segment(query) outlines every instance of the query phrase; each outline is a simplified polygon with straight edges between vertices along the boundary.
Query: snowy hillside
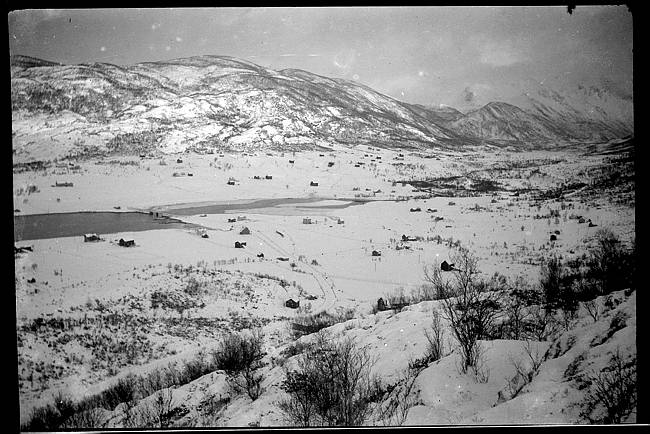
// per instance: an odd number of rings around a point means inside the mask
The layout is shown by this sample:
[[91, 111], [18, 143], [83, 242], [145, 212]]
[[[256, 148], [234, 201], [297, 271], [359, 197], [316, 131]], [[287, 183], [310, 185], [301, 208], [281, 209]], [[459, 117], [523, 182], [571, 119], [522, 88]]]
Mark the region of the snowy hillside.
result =
[[168, 153], [207, 149], [228, 150], [282, 150], [323, 149], [335, 144], [350, 145], [366, 144], [380, 147], [455, 148], [488, 140], [537, 143], [614, 139], [633, 134], [631, 99], [622, 101], [595, 87], [584, 88], [572, 93], [561, 93], [544, 88], [536, 88], [516, 102], [522, 108], [495, 102], [466, 115], [450, 107], [435, 108], [401, 102], [355, 82], [324, 77], [306, 71], [291, 69], [276, 71], [246, 61], [224, 56], [204, 56], [123, 66], [104, 63], [64, 65], [23, 56], [11, 56], [11, 84], [14, 162], [103, 153], [139, 154], [157, 150]]

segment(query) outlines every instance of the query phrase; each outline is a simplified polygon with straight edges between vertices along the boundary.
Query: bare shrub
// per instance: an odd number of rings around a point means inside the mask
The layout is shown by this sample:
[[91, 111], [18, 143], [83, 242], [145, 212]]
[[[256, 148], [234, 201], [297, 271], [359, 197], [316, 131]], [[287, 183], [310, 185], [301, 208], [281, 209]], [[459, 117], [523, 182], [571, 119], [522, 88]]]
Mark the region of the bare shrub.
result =
[[237, 333], [231, 333], [225, 337], [220, 346], [213, 354], [214, 361], [217, 368], [226, 371], [229, 383], [234, 390], [238, 392], [245, 390], [252, 400], [256, 400], [261, 393], [261, 384], [263, 377], [257, 370], [263, 366], [261, 360], [265, 354], [262, 349], [263, 341], [263, 335], [261, 329], [255, 329], [251, 334]]
[[516, 374], [508, 381], [507, 388], [509, 399], [515, 398], [523, 389], [526, 385], [530, 383], [538, 372], [541, 365], [548, 357], [548, 351], [542, 353], [539, 349], [539, 346], [535, 346], [531, 341], [527, 340], [523, 345], [523, 350], [527, 357], [523, 360], [510, 357], [510, 361], [515, 368]]
[[601, 372], [594, 374], [589, 378], [591, 385], [581, 415], [593, 423], [619, 424], [636, 409], [637, 395], [636, 357], [632, 357], [625, 361], [622, 357], [618, 348], [606, 368]]
[[594, 299], [595, 300], [591, 300], [583, 302], [583, 305], [585, 309], [594, 321], [595, 322], [597, 322], [599, 318], [600, 314], [600, 307], [596, 300]]
[[376, 385], [371, 376], [370, 370], [374, 362], [365, 348], [360, 348], [352, 338], [332, 340], [330, 335], [322, 331], [315, 337], [314, 345], [299, 357], [299, 369], [287, 372], [282, 388], [290, 396], [276, 404], [291, 424], [297, 426], [357, 426], [362, 424], [370, 412], [370, 402], [376, 394], [372, 387]]
[[408, 367], [401, 373], [397, 382], [389, 387], [382, 402], [380, 402], [376, 410], [379, 422], [384, 426], [401, 426], [405, 421], [409, 410], [417, 403], [416, 399], [412, 394], [416, 379], [421, 370], [411, 368], [415, 364], [410, 362]]
[[426, 340], [427, 338], [426, 357], [429, 363], [439, 360], [444, 356], [444, 330], [441, 326], [440, 319], [440, 315], [437, 310], [433, 309], [432, 312], [432, 321], [430, 326], [424, 332]]
[[173, 395], [171, 389], [165, 389], [157, 392], [151, 405], [151, 409], [155, 418], [158, 427], [163, 428], [169, 427], [171, 420], [171, 414], [173, 406]]
[[464, 373], [471, 367], [478, 376], [477, 365], [481, 359], [481, 351], [477, 341], [489, 337], [493, 331], [495, 321], [500, 311], [500, 293], [489, 290], [485, 282], [474, 277], [478, 272], [476, 257], [464, 248], [460, 248], [451, 255], [451, 260], [456, 266], [451, 279], [447, 280], [442, 276], [442, 272], [438, 266], [425, 269], [425, 277], [444, 297], [442, 301], [443, 315], [450, 325], [461, 351], [461, 364], [460, 371]]

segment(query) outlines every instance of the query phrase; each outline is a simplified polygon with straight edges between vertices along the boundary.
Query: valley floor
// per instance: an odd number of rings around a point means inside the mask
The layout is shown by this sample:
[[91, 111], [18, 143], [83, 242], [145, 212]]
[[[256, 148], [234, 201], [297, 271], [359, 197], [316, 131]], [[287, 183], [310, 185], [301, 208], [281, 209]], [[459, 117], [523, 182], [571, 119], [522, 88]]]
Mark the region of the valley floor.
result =
[[[568, 259], [586, 253], [598, 228], [608, 228], [627, 244], [635, 240], [634, 183], [629, 161], [598, 154], [585, 155], [575, 151], [483, 151], [423, 153], [381, 150], [363, 148], [279, 155], [164, 155], [154, 158], [115, 157], [59, 165], [45, 171], [14, 171], [14, 209], [21, 215], [83, 211], [159, 211], [200, 227], [100, 234], [104, 241], [85, 243], [82, 236], [23, 241], [16, 244], [33, 246], [33, 251], [17, 254], [15, 261], [21, 419], [26, 420], [34, 407], [49, 402], [59, 390], [79, 399], [102, 390], [128, 372], [143, 373], [214, 347], [225, 332], [263, 326], [270, 358], [292, 341], [290, 323], [299, 314], [353, 310], [355, 319], [332, 327], [369, 343], [379, 358], [374, 370], [387, 379], [421, 351], [431, 301], [411, 306], [399, 314], [371, 313], [379, 297], [411, 291], [425, 283], [424, 267], [448, 260], [452, 250], [461, 245], [476, 254], [483, 276], [501, 275], [537, 283], [541, 262], [557, 253]], [[584, 314], [571, 331], [578, 339], [571, 349], [547, 362], [524, 394], [493, 407], [505, 380], [513, 375], [506, 357], [522, 350], [520, 341], [486, 341], [490, 381], [481, 385], [457, 373], [455, 352], [419, 373], [419, 400], [403, 423], [408, 425], [472, 423], [576, 423], [579, 412], [566, 404], [577, 403], [582, 393], [563, 376], [568, 364], [585, 351], [584, 362], [596, 367], [616, 344], [635, 354], [635, 297], [619, 297], [628, 319], [626, 327], [596, 349], [588, 343], [609, 323], [604, 319], [591, 325]], [[243, 396], [234, 397], [217, 423], [229, 426], [284, 424], [272, 403], [279, 398], [282, 368], [269, 366], [262, 396], [252, 403]], [[173, 390], [175, 403], [191, 410], [176, 426], [198, 424], [199, 393], [223, 393], [223, 374], [213, 373]], [[222, 203], [241, 203], [243, 209], [234, 208], [223, 214], [182, 215], [181, 208]], [[314, 201], [251, 209], [243, 205], [257, 199], [312, 197]], [[119, 247], [118, 239], [135, 239], [136, 247]], [[301, 301], [299, 309], [285, 307], [288, 298]], [[71, 187], [55, 187], [57, 182], [73, 182]], [[234, 248], [235, 241], [247, 242], [245, 248]], [[427, 181], [416, 188], [409, 181]], [[245, 226], [251, 234], [239, 234]]]

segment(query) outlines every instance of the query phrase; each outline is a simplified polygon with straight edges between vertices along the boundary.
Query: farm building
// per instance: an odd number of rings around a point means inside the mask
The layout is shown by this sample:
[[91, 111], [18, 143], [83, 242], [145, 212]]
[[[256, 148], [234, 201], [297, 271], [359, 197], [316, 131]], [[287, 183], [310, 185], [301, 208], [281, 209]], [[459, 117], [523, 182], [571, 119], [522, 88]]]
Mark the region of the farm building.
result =
[[311, 181], [310, 184], [310, 186], [317, 186], [319, 185], [318, 182]]
[[260, 176], [256, 175], [253, 177], [253, 179], [258, 180], [262, 179], [261, 178]]
[[312, 224], [312, 222], [311, 218], [303, 218], [302, 223], [305, 224]]
[[205, 238], [209, 238], [208, 234], [206, 233], [204, 233], [200, 235], [202, 236], [200, 237]]
[[443, 261], [441, 264], [441, 270], [444, 271], [455, 271], [454, 264], [448, 264], [447, 261]]
[[227, 185], [235, 185], [235, 181], [233, 180], [228, 180], [227, 183]]
[[241, 221], [246, 220], [246, 216], [237, 216], [237, 221]]
[[56, 181], [54, 187], [73, 187], [73, 183], [71, 182], [63, 182], [59, 183], [58, 181]]
[[328, 165], [328, 167], [333, 167], [335, 163], [333, 162], [329, 162]]
[[447, 204], [450, 206], [452, 206], [456, 205], [455, 202], [451, 201]]
[[343, 224], [345, 223], [344, 220], [343, 220], [339, 218], [337, 221], [337, 224]]
[[287, 257], [277, 257], [278, 260], [286, 262], [287, 261], [289, 261], [289, 258]]
[[228, 218], [227, 221], [229, 223], [233, 223], [237, 221], [237, 219], [235, 218]]
[[84, 234], [84, 242], [89, 242], [100, 241], [100, 237], [96, 234], [95, 233], [92, 233], [88, 234]]
[[237, 248], [244, 248], [246, 246], [246, 242], [242, 242], [236, 241], [234, 245], [236, 249]]
[[126, 247], [131, 247], [135, 246], [135, 241], [133, 240], [125, 240], [122, 238], [120, 238], [119, 243], [118, 241], [119, 246]]
[[288, 299], [285, 303], [285, 306], [289, 308], [295, 309], [299, 307], [299, 301], [296, 301], [292, 299]]
[[421, 212], [421, 208], [419, 207], [415, 208], [410, 208], [410, 212]]
[[260, 258], [264, 258], [264, 254], [262, 253], [260, 253], [256, 255], [258, 256], [256, 257]]
[[294, 164], [295, 160], [289, 160], [290, 165], [291, 164]]
[[244, 227], [240, 232], [240, 235], [250, 235], [251, 233], [248, 227]]
[[265, 179], [270, 180], [272, 179], [272, 176], [271, 175], [267, 175], [266, 174]]
[[183, 160], [180, 158], [179, 158], [175, 161], [180, 164], [181, 163], [183, 163]]
[[413, 236], [402, 235], [402, 241], [417, 241], [417, 238]]
[[372, 252], [372, 256], [381, 256], [381, 253], [379, 251], [373, 250]]
[[161, 219], [165, 218], [165, 216], [162, 212], [158, 211], [155, 211], [151, 212], [151, 216], [152, 215], [154, 219]]

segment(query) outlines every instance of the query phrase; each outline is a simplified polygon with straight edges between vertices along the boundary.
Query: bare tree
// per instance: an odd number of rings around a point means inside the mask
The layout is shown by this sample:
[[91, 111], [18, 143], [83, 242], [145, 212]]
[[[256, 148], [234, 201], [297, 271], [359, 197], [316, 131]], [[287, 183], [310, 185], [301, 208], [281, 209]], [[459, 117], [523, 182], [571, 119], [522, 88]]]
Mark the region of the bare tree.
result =
[[375, 383], [370, 373], [374, 361], [365, 348], [360, 348], [352, 338], [334, 340], [326, 333], [322, 331], [317, 334], [314, 344], [301, 355], [298, 364], [300, 369], [287, 372], [287, 376], [282, 386], [290, 397], [277, 405], [291, 423], [300, 426], [360, 426], [370, 413], [370, 402], [377, 393], [374, 389]]
[[597, 322], [600, 315], [600, 307], [596, 300], [594, 299], [583, 302], [583, 307], [584, 305], [585, 309], [595, 322]]
[[230, 385], [237, 392], [244, 390], [252, 400], [256, 400], [260, 395], [262, 390], [261, 385], [263, 378], [259, 371], [263, 365], [261, 361], [265, 354], [263, 351], [263, 335], [260, 329], [256, 329], [249, 335], [234, 333], [230, 334], [222, 341], [218, 350], [213, 353], [214, 361], [217, 368], [226, 371]]
[[451, 328], [461, 350], [461, 372], [466, 373], [468, 368], [473, 368], [475, 372], [481, 359], [481, 350], [477, 340], [485, 339], [492, 333], [495, 321], [499, 314], [500, 308], [500, 294], [490, 289], [482, 280], [476, 278], [478, 270], [476, 257], [464, 248], [460, 248], [451, 255], [455, 268], [450, 279], [445, 279], [440, 268], [435, 263], [433, 267], [425, 267], [425, 277], [443, 297], [441, 299], [444, 317], [450, 324]]
[[440, 322], [440, 315], [435, 308], [432, 311], [432, 321], [429, 328], [425, 329], [424, 333], [427, 340], [427, 344], [426, 357], [429, 363], [438, 360], [444, 356], [444, 331]]

